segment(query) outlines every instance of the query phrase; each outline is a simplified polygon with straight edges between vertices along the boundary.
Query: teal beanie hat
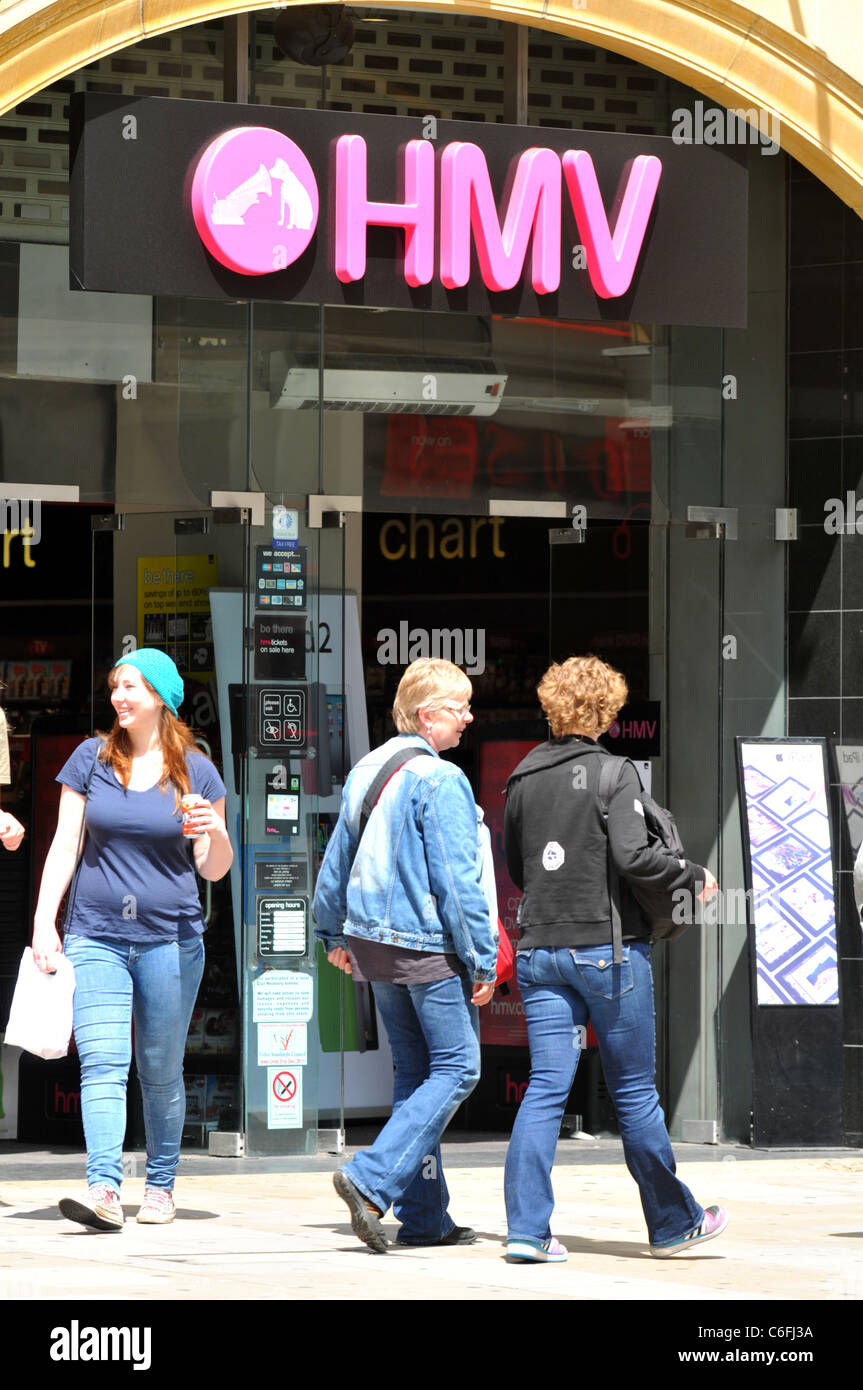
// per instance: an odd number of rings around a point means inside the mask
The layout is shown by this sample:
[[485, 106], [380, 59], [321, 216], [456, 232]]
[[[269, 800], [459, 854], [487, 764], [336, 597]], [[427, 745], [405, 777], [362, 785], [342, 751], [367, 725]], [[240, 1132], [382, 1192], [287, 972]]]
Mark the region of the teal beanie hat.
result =
[[144, 647], [131, 652], [121, 657], [115, 664], [115, 668], [124, 665], [134, 666], [152, 687], [175, 716], [184, 697], [184, 684], [177, 667], [173, 660], [161, 650]]

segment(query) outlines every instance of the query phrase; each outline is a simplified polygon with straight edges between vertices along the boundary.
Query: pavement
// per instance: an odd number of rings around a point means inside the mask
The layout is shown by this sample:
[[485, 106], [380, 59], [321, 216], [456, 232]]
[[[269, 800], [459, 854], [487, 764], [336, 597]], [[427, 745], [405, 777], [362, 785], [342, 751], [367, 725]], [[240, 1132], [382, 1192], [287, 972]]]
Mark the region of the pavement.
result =
[[[509, 1265], [504, 1258], [503, 1166], [506, 1144], [502, 1137], [461, 1134], [444, 1138], [443, 1154], [454, 1219], [479, 1231], [475, 1246], [371, 1254], [352, 1234], [346, 1208], [333, 1192], [331, 1173], [345, 1158], [327, 1154], [279, 1159], [219, 1159], [200, 1153], [183, 1154], [177, 1186], [177, 1220], [167, 1227], [138, 1226], [133, 1219], [143, 1195], [143, 1154], [127, 1155], [122, 1196], [127, 1219], [123, 1232], [97, 1233], [62, 1219], [55, 1204], [63, 1193], [84, 1193], [82, 1154], [71, 1150], [40, 1151], [19, 1143], [0, 1143], [0, 1299], [67, 1306], [74, 1299], [76, 1317], [95, 1317], [98, 1303], [253, 1302], [339, 1300], [346, 1303], [511, 1300], [523, 1306], [548, 1301], [626, 1302], [631, 1305], [673, 1301], [679, 1315], [688, 1304], [697, 1323], [708, 1306], [723, 1325], [754, 1325], [760, 1317], [778, 1323], [772, 1303], [783, 1305], [782, 1324], [804, 1323], [826, 1305], [852, 1307], [863, 1295], [863, 1153], [859, 1150], [758, 1151], [736, 1146], [675, 1145], [680, 1173], [703, 1204], [720, 1203], [730, 1211], [730, 1227], [719, 1237], [691, 1254], [658, 1261], [649, 1254], [636, 1188], [624, 1165], [618, 1139], [560, 1140], [555, 1173], [554, 1235], [570, 1250], [567, 1264], [542, 1266]], [[348, 1131], [347, 1156], [370, 1141], [372, 1131]], [[398, 1227], [390, 1215], [384, 1224], [393, 1237]]]

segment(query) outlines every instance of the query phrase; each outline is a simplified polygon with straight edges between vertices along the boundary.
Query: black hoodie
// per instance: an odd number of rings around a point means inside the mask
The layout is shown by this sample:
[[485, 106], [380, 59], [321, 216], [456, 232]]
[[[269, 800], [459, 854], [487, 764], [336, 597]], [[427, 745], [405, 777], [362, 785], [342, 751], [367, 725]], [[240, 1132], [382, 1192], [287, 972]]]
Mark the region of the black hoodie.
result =
[[648, 845], [638, 777], [632, 764], [625, 765], [609, 802], [607, 833], [597, 794], [601, 763], [611, 755], [591, 740], [569, 735], [535, 747], [516, 768], [506, 784], [505, 845], [509, 873], [524, 895], [519, 913], [520, 949], [589, 946], [611, 943], [611, 918], [607, 871], [608, 843], [621, 880], [621, 917], [623, 939], [650, 940], [650, 929], [627, 884], [640, 883], [670, 892], [681, 889], [694, 892], [705, 871], [695, 864]]

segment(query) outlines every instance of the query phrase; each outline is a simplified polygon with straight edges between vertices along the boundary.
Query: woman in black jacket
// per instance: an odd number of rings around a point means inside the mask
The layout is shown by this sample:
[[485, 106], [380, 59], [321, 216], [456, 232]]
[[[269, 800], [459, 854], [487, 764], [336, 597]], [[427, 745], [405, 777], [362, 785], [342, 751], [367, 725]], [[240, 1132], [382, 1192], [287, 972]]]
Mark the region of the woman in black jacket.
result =
[[[632, 764], [625, 764], [610, 797], [606, 824], [597, 794], [601, 766], [610, 755], [595, 742], [611, 725], [629, 694], [624, 677], [596, 657], [572, 658], [547, 670], [537, 691], [554, 737], [521, 761], [507, 784], [505, 839], [509, 875], [523, 892], [516, 974], [524, 1003], [531, 1057], [531, 1079], [516, 1118], [506, 1162], [505, 1185], [508, 1226], [507, 1258], [521, 1262], [565, 1261], [567, 1251], [552, 1237], [549, 1224], [553, 1207], [551, 1171], [564, 1108], [575, 1074], [587, 1021], [597, 1034], [605, 1078], [617, 1112], [627, 1165], [639, 1188], [652, 1254], [664, 1258], [719, 1235], [729, 1220], [722, 1207], [702, 1208], [679, 1179], [655, 1085], [655, 1030], [649, 927], [628, 885], [702, 896], [717, 887], [710, 871], [648, 845], [639, 781]], [[621, 881], [622, 964], [614, 965], [607, 866], [609, 847]]]

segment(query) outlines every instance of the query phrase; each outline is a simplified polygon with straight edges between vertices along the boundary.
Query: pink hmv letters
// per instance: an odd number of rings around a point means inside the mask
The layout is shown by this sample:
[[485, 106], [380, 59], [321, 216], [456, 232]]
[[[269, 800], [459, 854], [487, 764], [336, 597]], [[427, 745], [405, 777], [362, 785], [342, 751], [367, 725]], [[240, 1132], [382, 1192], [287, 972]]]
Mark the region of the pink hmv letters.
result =
[[[395, 201], [376, 201], [369, 189], [367, 143], [360, 134], [342, 134], [332, 144], [332, 244], [327, 261], [343, 285], [362, 280], [366, 273], [368, 230], [372, 226], [396, 227], [405, 233], [401, 273], [409, 287], [428, 286], [436, 275], [448, 291], [469, 284], [474, 253], [484, 287], [493, 292], [512, 290], [528, 270], [533, 291], [547, 295], [559, 290], [562, 274], [587, 273], [594, 293], [605, 300], [626, 294], [637, 269], [662, 174], [662, 161], [655, 155], [639, 155], [624, 165], [611, 211], [606, 210], [591, 153], [583, 149], [563, 152], [535, 146], [512, 158], [505, 191], [494, 190], [483, 149], [468, 141], [450, 141], [440, 150], [431, 140], [411, 139], [395, 153], [400, 197]], [[217, 137], [197, 162], [192, 187], [192, 209], [196, 228], [207, 249], [223, 265], [247, 275], [266, 275], [291, 265], [309, 245], [318, 222], [318, 187], [312, 168], [300, 147], [286, 136], [267, 127], [241, 127]], [[565, 192], [580, 245], [564, 245]]]

